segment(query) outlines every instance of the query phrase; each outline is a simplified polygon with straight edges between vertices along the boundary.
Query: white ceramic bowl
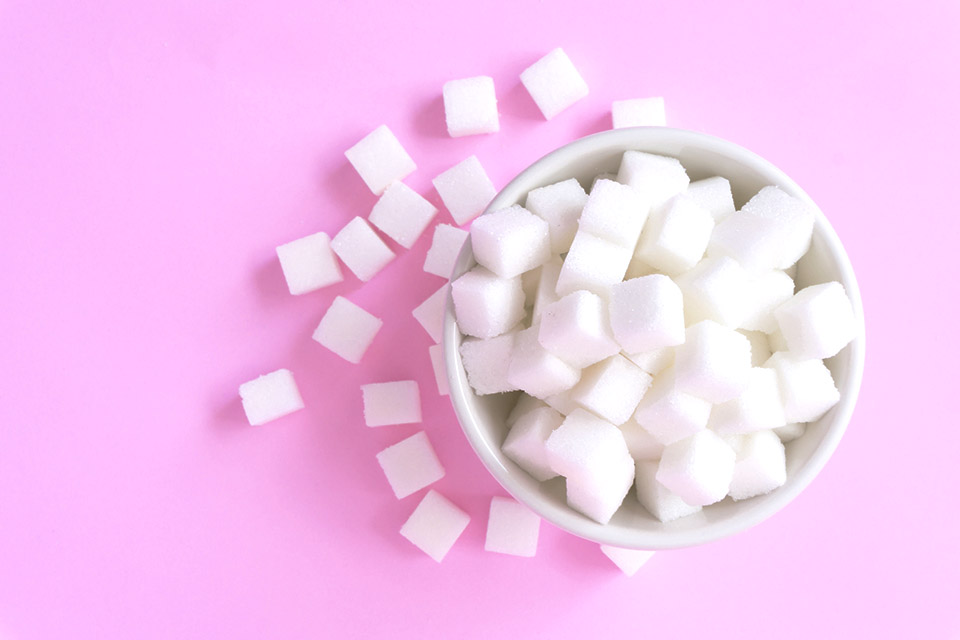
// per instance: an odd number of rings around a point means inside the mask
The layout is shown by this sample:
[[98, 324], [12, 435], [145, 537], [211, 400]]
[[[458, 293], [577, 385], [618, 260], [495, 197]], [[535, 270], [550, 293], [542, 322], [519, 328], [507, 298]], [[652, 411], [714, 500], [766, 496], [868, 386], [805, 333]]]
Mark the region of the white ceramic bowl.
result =
[[[462, 336], [456, 324], [452, 303], [448, 300], [443, 336], [444, 351], [451, 398], [463, 431], [486, 467], [507, 491], [550, 522], [578, 536], [601, 543], [627, 548], [662, 549], [696, 545], [738, 533], [768, 518], [796, 497], [816, 476], [836, 448], [851, 417], [860, 386], [864, 361], [863, 314], [859, 290], [850, 261], [829, 221], [800, 187], [768, 161], [730, 142], [699, 133], [667, 128], [635, 128], [607, 131], [575, 141], [541, 158], [509, 183], [489, 205], [487, 212], [523, 202], [529, 190], [573, 177], [587, 187], [598, 173], [616, 173], [623, 151], [633, 149], [679, 158], [692, 180], [718, 175], [730, 179], [737, 208], [763, 187], [772, 184], [814, 205], [817, 217], [811, 249], [798, 263], [797, 288], [837, 279], [844, 285], [860, 324], [859, 336], [836, 356], [826, 362], [841, 393], [841, 401], [821, 419], [809, 425], [803, 436], [787, 445], [787, 480], [784, 486], [766, 495], [735, 503], [728, 498], [693, 515], [668, 523], [661, 523], [641, 508], [632, 490], [610, 523], [603, 526], [567, 506], [563, 478], [539, 483], [501, 453], [501, 445], [507, 433], [505, 418], [517, 399], [518, 393], [476, 396], [467, 381], [459, 353]], [[476, 264], [468, 241], [454, 270], [454, 279]]]

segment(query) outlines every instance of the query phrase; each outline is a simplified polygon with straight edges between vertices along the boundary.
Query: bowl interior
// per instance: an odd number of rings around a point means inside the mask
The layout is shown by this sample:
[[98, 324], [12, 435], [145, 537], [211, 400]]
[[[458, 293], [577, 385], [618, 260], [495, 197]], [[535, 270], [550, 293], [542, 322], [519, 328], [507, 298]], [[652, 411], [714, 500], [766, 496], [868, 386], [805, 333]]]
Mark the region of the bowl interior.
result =
[[[459, 353], [461, 338], [450, 301], [447, 306], [443, 339], [451, 399], [465, 434], [487, 468], [508, 492], [552, 523], [576, 535], [605, 544], [633, 548], [674, 548], [703, 543], [741, 531], [767, 518], [794, 498], [817, 474], [836, 447], [852, 413], [861, 380], [864, 346], [860, 295], [850, 262], [832, 227], [817, 206], [793, 181], [770, 163], [737, 145], [703, 134], [667, 128], [640, 128], [608, 131], [576, 141], [538, 160], [503, 189], [487, 208], [492, 211], [524, 201], [527, 191], [565, 179], [576, 178], [587, 190], [596, 174], [617, 172], [623, 151], [633, 149], [679, 158], [692, 180], [718, 175], [730, 179], [737, 208], [763, 187], [772, 184], [814, 205], [817, 217], [811, 249], [797, 265], [796, 288], [838, 279], [844, 285], [862, 327], [857, 338], [836, 356], [826, 362], [841, 393], [841, 401], [820, 420], [809, 424], [803, 436], [787, 445], [787, 483], [770, 494], [739, 502], [726, 499], [695, 514], [669, 523], [660, 523], [639, 505], [632, 490], [610, 523], [603, 526], [566, 506], [564, 481], [561, 477], [540, 484], [502, 454], [500, 448], [507, 432], [505, 418], [517, 400], [518, 393], [476, 396], [468, 384]], [[476, 264], [467, 242], [453, 274], [454, 279]]]

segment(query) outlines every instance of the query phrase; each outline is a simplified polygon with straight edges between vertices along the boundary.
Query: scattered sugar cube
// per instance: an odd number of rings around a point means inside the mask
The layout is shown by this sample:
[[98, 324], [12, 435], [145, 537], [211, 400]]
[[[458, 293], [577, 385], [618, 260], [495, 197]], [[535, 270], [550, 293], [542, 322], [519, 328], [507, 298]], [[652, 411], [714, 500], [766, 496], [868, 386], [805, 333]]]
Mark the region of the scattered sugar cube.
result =
[[503, 278], [512, 278], [541, 265], [551, 258], [550, 248], [549, 227], [545, 221], [517, 204], [508, 208], [486, 214], [475, 220], [471, 226], [470, 235], [474, 255], [478, 263]]
[[365, 384], [361, 386], [363, 401], [365, 422], [368, 427], [417, 423], [422, 421], [419, 388], [417, 382], [412, 380]]
[[507, 427], [511, 427], [524, 415], [537, 408], [546, 406], [543, 401], [527, 394], [521, 392], [514, 407], [508, 415], [505, 423]]
[[586, 96], [589, 90], [585, 82], [566, 54], [560, 47], [552, 51], [519, 74], [521, 81], [547, 120], [552, 118]]
[[433, 341], [437, 343], [441, 342], [449, 285], [446, 283], [412, 311], [412, 315], [430, 336]]
[[683, 297], [680, 288], [666, 275], [654, 274], [614, 284], [610, 289], [609, 317], [614, 337], [626, 353], [640, 353], [680, 344], [685, 340]]
[[457, 320], [460, 329], [464, 334], [481, 338], [491, 338], [506, 332], [524, 318], [524, 298], [520, 278], [500, 278], [481, 266], [477, 266], [461, 276], [451, 284], [453, 301]]
[[713, 403], [720, 403], [734, 398], [742, 392], [747, 383], [747, 376], [750, 369], [750, 343], [744, 335], [710, 320], [706, 320], [687, 328], [686, 341], [676, 348], [674, 370], [678, 389]]
[[519, 416], [512, 425], [502, 447], [504, 454], [538, 481], [546, 481], [558, 475], [550, 466], [546, 448], [546, 442], [552, 432], [557, 429], [566, 417], [528, 395], [522, 394], [518, 408], [524, 397], [539, 402], [539, 406], [535, 406]]
[[579, 230], [607, 240], [633, 251], [650, 212], [650, 202], [641, 193], [631, 187], [612, 180], [600, 180], [594, 186], [584, 206], [579, 222]]
[[774, 315], [791, 353], [798, 358], [831, 358], [854, 339], [857, 333], [857, 325], [852, 306], [841, 283], [835, 281], [804, 288], [775, 310]]
[[395, 258], [395, 254], [382, 240], [363, 218], [355, 217], [338, 232], [330, 243], [333, 250], [350, 270], [362, 281], [368, 281], [390, 262]]
[[444, 477], [445, 471], [434, 451], [424, 431], [421, 431], [377, 453], [377, 459], [396, 497], [401, 499], [431, 484]]
[[735, 500], [741, 500], [768, 493], [783, 485], [786, 480], [786, 466], [784, 445], [774, 432], [767, 430], [749, 434], [742, 437], [738, 451], [732, 480], [730, 484], [729, 495]]
[[576, 179], [570, 179], [535, 189], [528, 193], [525, 203], [525, 208], [546, 221], [549, 227], [552, 254], [564, 254], [569, 250], [578, 227], [579, 219], [587, 200], [587, 194]]
[[485, 339], [466, 338], [461, 344], [460, 352], [464, 368], [470, 385], [478, 395], [483, 395], [513, 391], [518, 389], [507, 381], [508, 368], [512, 357], [515, 333], [506, 333], [493, 338]]
[[346, 157], [373, 193], [379, 196], [392, 182], [401, 180], [416, 169], [416, 165], [389, 128], [385, 125], [381, 125], [345, 152]]
[[276, 250], [290, 294], [297, 295], [311, 292], [343, 280], [339, 263], [331, 249], [329, 236], [325, 233], [319, 232], [279, 246]]
[[685, 194], [703, 208], [709, 211], [717, 223], [725, 217], [735, 211], [735, 207], [730, 182], [726, 178], [715, 176], [690, 183]]
[[312, 336], [314, 340], [349, 362], [358, 364], [383, 323], [380, 319], [343, 297], [337, 296], [326, 312]]
[[613, 101], [612, 106], [612, 120], [614, 129], [645, 126], [666, 126], [665, 105], [663, 97], [652, 97]]
[[533, 298], [533, 304], [531, 314], [531, 323], [537, 323], [542, 316], [542, 312], [546, 307], [560, 299], [556, 292], [558, 280], [563, 263], [559, 256], [553, 256], [539, 268], [539, 277], [536, 292]]
[[492, 498], [484, 549], [488, 551], [523, 557], [532, 557], [536, 554], [541, 518], [527, 507], [510, 498], [496, 496]]
[[755, 275], [750, 278], [747, 289], [747, 314], [739, 324], [740, 328], [759, 331], [769, 334], [778, 329], [776, 318], [773, 313], [775, 309], [791, 298], [794, 294], [794, 281], [783, 271], [775, 270]]
[[776, 372], [783, 401], [785, 421], [789, 423], [803, 423], [818, 420], [840, 400], [840, 394], [835, 385], [831, 373], [820, 359], [799, 359], [789, 352], [777, 352], [762, 366], [772, 369]]
[[788, 443], [802, 436], [806, 429], [806, 425], [803, 423], [790, 423], [780, 427], [776, 428], [773, 430], [779, 438], [784, 444]]
[[493, 79], [486, 75], [449, 81], [443, 85], [443, 97], [447, 129], [450, 137], [459, 137], [479, 134], [499, 132], [499, 122], [496, 97]]
[[746, 386], [740, 395], [733, 399], [714, 406], [707, 426], [719, 435], [734, 434], [742, 434], [771, 429], [785, 425], [784, 411], [776, 372], [770, 368], [754, 367], [748, 371]]
[[438, 212], [436, 207], [412, 189], [402, 182], [395, 182], [388, 187], [374, 206], [369, 216], [369, 221], [388, 236], [405, 248], [410, 249]]
[[434, 490], [429, 490], [401, 529], [400, 534], [436, 561], [441, 562], [450, 549], [465, 529], [470, 519], [469, 515]]
[[514, 344], [513, 357], [509, 363], [507, 381], [512, 385], [535, 397], [543, 399], [571, 388], [580, 380], [580, 370], [570, 365], [553, 355], [541, 346], [538, 339], [540, 325], [535, 325], [517, 333]]
[[618, 427], [623, 435], [632, 458], [635, 460], [654, 460], [658, 461], [662, 454], [664, 445], [656, 439], [645, 429], [633, 419]]
[[571, 397], [577, 404], [610, 422], [615, 425], [625, 424], [633, 414], [638, 404], [651, 385], [652, 379], [650, 375], [622, 356], [617, 354], [583, 370], [580, 381], [570, 392]]
[[605, 545], [600, 545], [601, 552], [617, 566], [626, 576], [631, 577], [636, 574], [643, 565], [654, 555], [654, 551], [621, 548]]
[[687, 325], [692, 325], [705, 320], [711, 320], [730, 328], [737, 328], [751, 310], [751, 295], [749, 275], [736, 261], [728, 257], [724, 256], [719, 258], [708, 258], [703, 260], [687, 272], [675, 277], [675, 281], [683, 293], [684, 313]]
[[762, 366], [769, 358], [772, 354], [769, 345], [767, 334], [760, 331], [749, 331], [740, 329], [738, 333], [745, 335], [750, 343], [751, 351], [751, 366], [756, 367]]
[[243, 408], [250, 425], [258, 426], [304, 408], [304, 404], [297, 387], [292, 373], [286, 369], [280, 369], [240, 385], [239, 390]]
[[671, 347], [663, 347], [663, 348], [631, 354], [627, 353], [623, 354], [636, 365], [651, 375], [655, 376], [673, 364], [674, 354], [674, 349]]
[[656, 376], [650, 388], [638, 404], [633, 420], [640, 425], [658, 441], [664, 444], [670, 444], [688, 437], [704, 429], [708, 422], [711, 411], [711, 404], [705, 400], [684, 392], [677, 388], [675, 372], [671, 367]]
[[691, 505], [683, 501], [679, 496], [668, 489], [656, 479], [659, 464], [659, 460], [640, 460], [636, 462], [635, 477], [636, 494], [639, 502], [652, 516], [665, 523], [702, 511], [702, 506]]
[[440, 174], [432, 181], [441, 199], [456, 223], [462, 226], [483, 212], [495, 195], [497, 191], [477, 157], [473, 155]]
[[685, 439], [666, 446], [657, 470], [655, 478], [669, 490], [677, 494], [683, 501], [692, 506], [705, 506], [722, 500], [727, 494], [733, 477], [736, 458], [736, 452], [717, 435], [709, 430], [703, 430]]
[[586, 367], [618, 353], [620, 349], [609, 327], [609, 321], [605, 302], [593, 292], [580, 290], [570, 294], [544, 308], [540, 317], [540, 332], [538, 337], [541, 345], [553, 354], [577, 368]]
[[611, 286], [622, 281], [632, 256], [632, 250], [593, 235], [584, 231], [578, 231], [561, 268], [556, 287], [556, 295], [563, 296], [580, 289], [585, 289], [604, 297], [608, 296]]
[[678, 159], [633, 150], [629, 150], [624, 153], [617, 177], [618, 182], [632, 186], [649, 199], [652, 207], [657, 207], [679, 193], [684, 192], [689, 184], [689, 177]]
[[636, 250], [636, 255], [649, 265], [663, 273], [673, 275], [683, 273], [695, 265], [703, 256], [709, 242], [714, 225], [713, 215], [682, 193], [675, 196], [659, 207], [653, 210], [645, 227]]
[[429, 355], [436, 380], [439, 395], [444, 396], [449, 396], [449, 382], [447, 378], [442, 344], [433, 344], [428, 349]]
[[451, 275], [463, 245], [469, 235], [467, 231], [442, 223], [435, 227], [431, 245], [426, 255], [423, 271], [449, 279]]

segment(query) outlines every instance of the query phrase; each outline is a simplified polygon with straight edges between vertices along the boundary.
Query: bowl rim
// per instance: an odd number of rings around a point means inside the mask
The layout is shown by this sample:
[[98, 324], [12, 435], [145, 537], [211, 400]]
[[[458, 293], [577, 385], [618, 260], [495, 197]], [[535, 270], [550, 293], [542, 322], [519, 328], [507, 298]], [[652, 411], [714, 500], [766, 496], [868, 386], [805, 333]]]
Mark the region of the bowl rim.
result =
[[[551, 166], [562, 166], [578, 156], [608, 148], [645, 150], [644, 146], [667, 144], [688, 146], [727, 157], [737, 163], [753, 168], [783, 189], [812, 205], [816, 215], [816, 230], [821, 235], [829, 254], [835, 258], [840, 276], [852, 305], [858, 325], [858, 335], [849, 345], [849, 367], [841, 400], [834, 408], [832, 423], [807, 461], [795, 472], [787, 483], [770, 494], [760, 508], [746, 508], [730, 519], [706, 522], [703, 527], [687, 530], [647, 532], [634, 529], [636, 536], [616, 535], [618, 531], [582, 516], [572, 518], [566, 505], [559, 506], [528, 492], [526, 488], [513, 480], [511, 471], [499, 459], [480, 434], [480, 426], [466, 400], [470, 388], [458, 374], [463, 365], [456, 345], [460, 336], [454, 312], [451, 293], [448, 289], [442, 336], [443, 353], [451, 400], [459, 423], [471, 446], [489, 472], [508, 493], [546, 520], [574, 535], [599, 543], [627, 548], [662, 549], [689, 547], [724, 538], [753, 527], [778, 512], [800, 494], [820, 472], [835, 451], [851, 419], [861, 385], [865, 360], [865, 326], [860, 292], [851, 262], [836, 232], [823, 212], [801, 187], [771, 162], [739, 145], [709, 134], [667, 127], [636, 127], [604, 131], [572, 141], [544, 155], [518, 174], [493, 198], [482, 214], [520, 202], [521, 196], [540, 185], [530, 185]], [[467, 270], [475, 261], [468, 241], [458, 257], [451, 281]]]

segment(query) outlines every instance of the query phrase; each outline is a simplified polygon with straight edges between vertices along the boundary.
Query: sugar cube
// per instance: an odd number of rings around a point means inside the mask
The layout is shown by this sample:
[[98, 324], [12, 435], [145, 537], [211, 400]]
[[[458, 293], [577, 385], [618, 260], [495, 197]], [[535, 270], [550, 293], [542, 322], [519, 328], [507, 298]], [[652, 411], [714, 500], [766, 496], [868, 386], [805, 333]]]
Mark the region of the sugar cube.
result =
[[617, 177], [618, 182], [632, 186], [649, 199], [652, 207], [657, 207], [679, 193], [685, 191], [689, 183], [689, 178], [684, 168], [676, 158], [647, 153], [633, 150], [629, 150], [624, 153]]
[[610, 290], [609, 314], [611, 327], [616, 340], [627, 353], [640, 353], [680, 344], [685, 340], [683, 298], [680, 288], [666, 275], [655, 274], [613, 284]]
[[541, 346], [538, 339], [540, 325], [535, 325], [517, 333], [514, 343], [513, 356], [509, 364], [507, 379], [510, 384], [533, 396], [543, 399], [571, 388], [580, 380], [580, 370], [568, 364], [550, 353]]
[[748, 434], [742, 437], [737, 454], [733, 475], [729, 489], [729, 495], [735, 500], [741, 500], [768, 493], [784, 484], [786, 480], [785, 446], [773, 431], [767, 430]]
[[386, 125], [381, 125], [345, 152], [346, 157], [373, 193], [379, 196], [392, 182], [401, 180], [416, 169], [416, 165], [398, 140]]
[[675, 196], [659, 207], [653, 210], [645, 227], [636, 250], [637, 257], [662, 273], [673, 275], [683, 273], [695, 265], [703, 256], [709, 241], [714, 225], [713, 216], [692, 199], [681, 193]]
[[437, 562], [441, 562], [450, 549], [465, 529], [470, 519], [469, 515], [434, 490], [429, 490], [400, 530], [400, 534]]
[[655, 376], [673, 364], [674, 354], [674, 349], [671, 347], [663, 347], [663, 348], [631, 354], [626, 352], [624, 355], [635, 364], [648, 373]]
[[757, 274], [750, 278], [747, 289], [747, 313], [738, 326], [748, 330], [761, 331], [768, 334], [778, 330], [776, 318], [773, 313], [775, 309], [791, 298], [794, 293], [794, 281], [783, 271], [776, 270]]
[[450, 137], [457, 137], [495, 132], [499, 131], [499, 122], [496, 97], [493, 79], [486, 75], [449, 81], [443, 85], [443, 97], [447, 129]]
[[672, 368], [668, 368], [655, 377], [651, 387], [640, 401], [634, 414], [634, 421], [641, 426], [659, 442], [667, 445], [690, 436], [704, 429], [708, 422], [711, 411], [711, 404], [705, 400], [684, 392], [677, 388], [675, 373]]
[[733, 477], [736, 458], [736, 452], [717, 435], [709, 430], [702, 430], [687, 438], [666, 446], [655, 476], [658, 481], [690, 506], [705, 506], [722, 500], [727, 494]]
[[491, 338], [506, 332], [524, 318], [524, 298], [520, 278], [500, 278], [481, 266], [477, 266], [461, 276], [451, 284], [451, 292], [458, 324], [460, 329], [464, 334], [482, 338]]
[[550, 248], [549, 227], [545, 221], [518, 205], [485, 214], [471, 224], [470, 236], [474, 255], [478, 263], [503, 278], [512, 278], [541, 265], [551, 258]]
[[383, 193], [373, 208], [369, 216], [369, 221], [388, 236], [405, 248], [410, 248], [421, 235], [438, 211], [436, 207], [412, 189], [402, 182], [394, 182]]
[[705, 320], [689, 327], [686, 332], [686, 341], [676, 348], [674, 370], [678, 389], [713, 403], [720, 403], [734, 398], [742, 392], [747, 383], [747, 377], [750, 370], [750, 343], [744, 335], [710, 320]]
[[706, 258], [691, 269], [675, 278], [677, 284], [683, 293], [684, 313], [687, 325], [692, 325], [705, 320], [711, 320], [730, 328], [737, 328], [751, 310], [751, 296], [749, 275], [736, 261], [728, 257], [724, 256], [719, 258]]
[[368, 281], [390, 262], [395, 258], [395, 254], [382, 240], [363, 218], [355, 217], [338, 232], [331, 242], [331, 248], [350, 270], [362, 281]]
[[652, 377], [621, 355], [617, 354], [585, 369], [581, 373], [581, 379], [570, 392], [571, 398], [580, 406], [590, 411], [615, 425], [621, 425], [628, 421], [652, 382]]
[[644, 126], [666, 126], [665, 106], [663, 97], [652, 97], [613, 101], [612, 106], [613, 129]]
[[446, 278], [450, 278], [462, 247], [468, 236], [468, 231], [442, 223], [435, 227], [431, 245], [426, 255], [423, 271]]
[[659, 464], [659, 460], [640, 460], [636, 462], [635, 477], [636, 494], [639, 502], [649, 513], [662, 522], [666, 523], [702, 511], [702, 506], [689, 504], [656, 479]]
[[690, 183], [685, 194], [703, 208], [709, 211], [716, 222], [718, 222], [735, 211], [735, 207], [730, 182], [725, 178], [717, 176], [695, 181]]
[[[546, 442], [552, 432], [558, 428], [566, 416], [541, 403], [520, 415], [512, 425], [502, 447], [504, 454], [538, 481], [546, 481], [558, 475], [550, 466], [546, 448]], [[524, 394], [520, 398], [533, 398]]]
[[634, 250], [650, 211], [650, 202], [641, 193], [631, 187], [612, 180], [600, 180], [594, 186], [584, 206], [579, 222], [579, 230], [620, 245], [632, 251]]
[[740, 395], [733, 399], [714, 406], [707, 426], [718, 434], [741, 434], [771, 429], [785, 425], [786, 421], [776, 372], [770, 368], [754, 367], [748, 371], [746, 386]]
[[434, 451], [424, 431], [421, 431], [381, 451], [376, 457], [396, 497], [401, 499], [431, 484], [444, 477], [445, 471]]
[[491, 501], [484, 549], [488, 551], [523, 557], [532, 557], [536, 554], [540, 523], [540, 517], [527, 507], [510, 498], [495, 496]]
[[620, 352], [620, 347], [614, 339], [611, 331], [605, 302], [593, 292], [580, 290], [570, 294], [544, 308], [540, 317], [540, 332], [538, 337], [541, 345], [553, 354], [577, 368], [583, 368]]
[[343, 297], [337, 296], [322, 318], [311, 338], [349, 362], [358, 364], [383, 323], [380, 319]]
[[483, 395], [513, 391], [518, 389], [507, 381], [508, 368], [512, 355], [516, 333], [506, 333], [499, 336], [487, 339], [466, 338], [461, 344], [460, 352], [464, 368], [470, 385], [478, 395]]
[[495, 196], [497, 191], [477, 157], [473, 155], [438, 175], [432, 182], [445, 206], [456, 223], [462, 226], [480, 214]]
[[519, 74], [521, 81], [547, 120], [552, 118], [586, 96], [589, 90], [585, 82], [562, 48], [556, 48]]
[[302, 409], [304, 405], [292, 373], [286, 369], [280, 369], [240, 385], [239, 390], [243, 408], [249, 423], [255, 427]]
[[419, 390], [417, 382], [412, 380], [390, 382], [365, 384], [361, 386], [365, 422], [368, 427], [417, 423], [422, 421]]
[[565, 417], [571, 413], [581, 407], [573, 400], [571, 393], [572, 389], [569, 389], [546, 397], [543, 401], [550, 407]]
[[806, 287], [778, 307], [773, 312], [791, 353], [798, 358], [831, 358], [854, 339], [857, 333], [857, 325], [851, 303], [841, 283], [835, 281]]
[[617, 566], [626, 576], [631, 577], [636, 574], [643, 565], [654, 555], [654, 551], [620, 548], [607, 545], [600, 545], [601, 552]]
[[762, 366], [772, 369], [776, 372], [783, 401], [785, 421], [789, 423], [803, 423], [818, 420], [840, 400], [840, 394], [835, 385], [831, 373], [820, 359], [801, 359], [788, 352], [777, 352]]
[[587, 194], [576, 179], [570, 179], [535, 189], [527, 193], [525, 208], [548, 222], [552, 253], [557, 254], [565, 253], [569, 250], [578, 227], [579, 219], [587, 200]]
[[584, 231], [578, 231], [561, 268], [556, 287], [556, 295], [563, 296], [580, 289], [585, 289], [602, 296], [607, 296], [612, 285], [622, 281], [633, 254], [633, 250], [600, 238]]
[[442, 344], [429, 345], [428, 351], [435, 377], [439, 395], [444, 396], [449, 396], [449, 383], [447, 378]]
[[276, 250], [290, 294], [297, 295], [311, 292], [343, 280], [339, 262], [331, 249], [329, 236], [325, 233], [319, 232], [279, 246]]
[[433, 341], [437, 343], [441, 342], [443, 325], [449, 288], [450, 284], [444, 284], [413, 310], [412, 315], [430, 336]]
[[623, 435], [632, 458], [635, 460], [659, 460], [664, 449], [664, 445], [656, 439], [645, 429], [638, 423], [634, 419], [618, 426]]

